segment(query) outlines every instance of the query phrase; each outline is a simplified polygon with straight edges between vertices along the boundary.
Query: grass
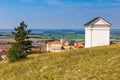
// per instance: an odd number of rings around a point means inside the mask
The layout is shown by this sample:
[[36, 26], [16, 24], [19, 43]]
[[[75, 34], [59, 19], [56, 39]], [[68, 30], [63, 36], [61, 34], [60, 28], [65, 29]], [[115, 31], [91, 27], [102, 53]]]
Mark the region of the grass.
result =
[[70, 50], [65, 51], [58, 53], [39, 54], [37, 56], [35, 55], [31, 56], [31, 55], [26, 59], [22, 60], [18, 62], [13, 63], [1, 62], [0, 65], [0, 80], [120, 80], [120, 44], [115, 44], [115, 45], [99, 47], [82, 49]]

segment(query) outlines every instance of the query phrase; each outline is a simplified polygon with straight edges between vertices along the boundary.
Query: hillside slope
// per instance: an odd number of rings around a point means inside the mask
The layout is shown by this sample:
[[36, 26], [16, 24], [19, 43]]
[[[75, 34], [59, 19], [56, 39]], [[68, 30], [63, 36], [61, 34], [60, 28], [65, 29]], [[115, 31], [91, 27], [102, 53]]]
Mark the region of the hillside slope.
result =
[[59, 53], [55, 53], [41, 54], [39, 56], [35, 57], [30, 57], [27, 59], [14, 63], [10, 64], [1, 62], [0, 65], [0, 80], [120, 80], [120, 44], [115, 44], [115, 45], [100, 47], [90, 48], [86, 49], [82, 49], [70, 50]]

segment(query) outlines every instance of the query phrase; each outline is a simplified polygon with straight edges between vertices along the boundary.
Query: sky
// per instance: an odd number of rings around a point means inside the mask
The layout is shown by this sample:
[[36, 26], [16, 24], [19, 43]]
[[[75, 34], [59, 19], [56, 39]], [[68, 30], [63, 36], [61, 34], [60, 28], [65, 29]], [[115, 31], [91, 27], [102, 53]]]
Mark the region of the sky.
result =
[[98, 17], [98, 16], [103, 18], [112, 24], [112, 27], [110, 28], [116, 29], [120, 29], [120, 0], [0, 0], [0, 29], [12, 29], [20, 25], [18, 24], [23, 21], [28, 25], [28, 28], [33, 29], [84, 29], [84, 27], [83, 25], [93, 18]]

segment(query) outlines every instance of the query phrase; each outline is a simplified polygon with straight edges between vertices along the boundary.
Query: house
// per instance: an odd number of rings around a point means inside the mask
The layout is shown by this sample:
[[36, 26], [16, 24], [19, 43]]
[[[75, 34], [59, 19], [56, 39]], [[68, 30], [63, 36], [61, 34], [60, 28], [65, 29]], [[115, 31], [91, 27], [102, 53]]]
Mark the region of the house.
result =
[[78, 41], [79, 42], [74, 43], [74, 49], [81, 48], [85, 47], [84, 46], [82, 42]]
[[67, 46], [71, 43], [67, 40], [63, 42], [64, 47], [65, 46]]
[[63, 43], [63, 46], [62, 46], [64, 50], [70, 49], [71, 47], [69, 44], [71, 43], [67, 40], [66, 39]]
[[32, 41], [31, 45], [35, 47], [39, 47], [40, 45], [40, 43], [39, 45], [40, 41]]
[[0, 43], [0, 62], [2, 60], [6, 60], [7, 58], [7, 53], [9, 52], [7, 52], [9, 49], [9, 47], [10, 49], [12, 45], [10, 44], [5, 44], [1, 43], [3, 44]]
[[0, 44], [0, 51], [8, 51], [9, 47], [10, 49], [12, 45], [10, 44]]
[[110, 23], [102, 18], [101, 17], [97, 17], [88, 22], [84, 25], [85, 27], [85, 46], [86, 48], [89, 47], [99, 46], [108, 45], [110, 44], [110, 33], [111, 23]]
[[34, 47], [30, 49], [33, 51], [31, 52], [39, 52], [40, 50], [40, 48], [38, 47]]
[[60, 52], [61, 51], [62, 43], [60, 42], [48, 42], [47, 45], [46, 51], [51, 52]]
[[42, 40], [40, 41], [34, 41], [32, 42], [32, 46], [31, 50], [36, 53], [41, 52], [41, 53], [46, 52], [46, 46], [47, 40]]

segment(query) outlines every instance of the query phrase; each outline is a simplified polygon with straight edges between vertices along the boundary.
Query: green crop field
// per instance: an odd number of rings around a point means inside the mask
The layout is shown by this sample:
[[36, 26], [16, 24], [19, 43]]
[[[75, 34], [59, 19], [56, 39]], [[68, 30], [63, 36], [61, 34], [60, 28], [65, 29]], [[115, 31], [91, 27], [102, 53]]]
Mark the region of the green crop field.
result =
[[70, 33], [72, 34], [68, 33], [70, 34], [66, 34], [65, 33], [64, 38], [71, 39], [84, 39], [85, 38], [84, 34], [76, 34]]
[[13, 63], [4, 62], [0, 62], [0, 80], [120, 80], [120, 44], [115, 44], [113, 45], [100, 47], [81, 49], [77, 49], [73, 50], [73, 49], [57, 53], [55, 53], [39, 54], [38, 56], [30, 57], [29, 57], [26, 59]]

